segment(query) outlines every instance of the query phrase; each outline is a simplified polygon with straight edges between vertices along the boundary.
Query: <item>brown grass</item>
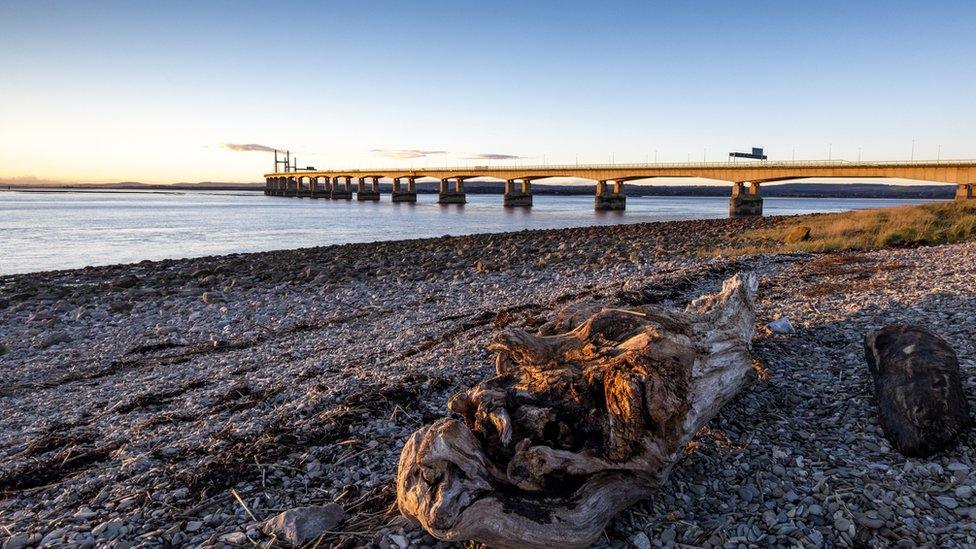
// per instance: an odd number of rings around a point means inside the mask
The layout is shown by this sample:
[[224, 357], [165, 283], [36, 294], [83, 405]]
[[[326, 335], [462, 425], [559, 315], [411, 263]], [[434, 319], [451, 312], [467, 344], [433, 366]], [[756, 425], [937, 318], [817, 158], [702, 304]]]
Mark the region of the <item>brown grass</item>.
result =
[[[890, 247], [902, 247], [962, 242], [976, 239], [976, 202], [946, 202], [912, 206], [906, 206], [809, 216], [787, 221], [769, 228], [757, 229], [745, 232], [728, 249], [716, 250], [728, 255], [740, 255], [754, 253], [805, 251], [817, 252], [851, 250], [869, 250]], [[782, 242], [787, 233], [798, 226], [810, 227], [811, 232], [809, 240], [788, 244]]]

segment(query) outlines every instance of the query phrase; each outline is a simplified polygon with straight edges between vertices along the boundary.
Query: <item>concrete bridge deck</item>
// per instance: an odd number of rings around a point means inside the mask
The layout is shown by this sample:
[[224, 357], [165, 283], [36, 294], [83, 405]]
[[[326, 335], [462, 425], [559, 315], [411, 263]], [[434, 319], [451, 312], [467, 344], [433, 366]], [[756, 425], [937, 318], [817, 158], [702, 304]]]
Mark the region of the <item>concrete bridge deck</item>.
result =
[[416, 202], [415, 183], [417, 179], [432, 178], [440, 181], [439, 203], [465, 203], [464, 180], [488, 178], [505, 181], [505, 206], [532, 206], [531, 182], [538, 180], [561, 177], [588, 179], [596, 183], [595, 209], [624, 209], [626, 202], [624, 182], [661, 177], [702, 178], [729, 182], [731, 186], [730, 215], [762, 215], [760, 184], [769, 182], [811, 178], [886, 178], [957, 184], [956, 199], [973, 199], [976, 195], [976, 160], [940, 160], [935, 161], [895, 161], [873, 162], [819, 161], [626, 164], [598, 165], [496, 166], [475, 166], [428, 168], [363, 169], [277, 172], [265, 174], [267, 195], [319, 198], [352, 199], [352, 181], [357, 180], [357, 198], [361, 200], [380, 200], [379, 179], [386, 178], [393, 182], [392, 200], [396, 202]]

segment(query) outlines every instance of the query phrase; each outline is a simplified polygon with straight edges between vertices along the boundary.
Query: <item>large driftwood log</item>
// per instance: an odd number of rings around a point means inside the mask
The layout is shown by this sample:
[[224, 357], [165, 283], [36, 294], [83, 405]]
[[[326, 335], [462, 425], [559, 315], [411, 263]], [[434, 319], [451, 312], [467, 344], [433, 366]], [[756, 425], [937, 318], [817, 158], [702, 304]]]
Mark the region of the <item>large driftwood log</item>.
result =
[[720, 293], [699, 298], [681, 312], [651, 305], [622, 309], [591, 305], [566, 308], [537, 335], [513, 329], [498, 334], [490, 347], [497, 353], [497, 376], [451, 398], [449, 408], [459, 419], [444, 418], [413, 433], [402, 451], [397, 474], [398, 505], [402, 513], [442, 540], [476, 540], [494, 547], [585, 547], [592, 543], [615, 513], [650, 495], [653, 487], [663, 481], [696, 431], [751, 379], [752, 363], [749, 347], [754, 328], [753, 296], [757, 284], [754, 275], [738, 275], [726, 281]]

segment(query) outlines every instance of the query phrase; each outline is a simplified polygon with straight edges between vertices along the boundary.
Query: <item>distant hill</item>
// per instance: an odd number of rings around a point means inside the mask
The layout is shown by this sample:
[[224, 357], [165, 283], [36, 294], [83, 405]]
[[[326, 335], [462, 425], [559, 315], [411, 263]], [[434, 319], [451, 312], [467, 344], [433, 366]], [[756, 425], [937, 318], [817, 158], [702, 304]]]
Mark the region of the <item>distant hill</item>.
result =
[[[766, 197], [827, 198], [836, 197], [859, 198], [951, 199], [955, 192], [955, 185], [892, 185], [881, 183], [842, 182], [832, 183], [800, 183], [767, 184], [762, 186], [761, 194]], [[141, 190], [214, 190], [259, 191], [264, 188], [264, 183], [198, 182], [192, 183], [187, 182], [172, 184], [149, 184], [137, 182], [127, 182], [96, 184], [67, 184], [54, 182], [26, 181], [0, 181], [0, 187], [6, 186], [11, 189], [30, 188], [56, 189]], [[628, 184], [626, 190], [627, 196], [728, 196], [730, 192], [728, 185], [678, 185]], [[594, 185], [560, 185], [533, 183], [533, 193], [543, 195], [593, 195]], [[466, 181], [465, 191], [472, 194], [500, 194], [503, 190], [503, 182]], [[417, 191], [423, 193], [437, 193], [439, 182], [417, 182]], [[380, 183], [381, 192], [390, 192], [391, 184]]]
[[265, 183], [199, 182], [183, 182], [172, 184], [152, 184], [137, 182], [95, 183], [73, 184], [53, 181], [31, 180], [0, 180], [0, 187], [7, 187], [13, 189], [22, 189], [26, 188], [39, 189], [77, 189], [114, 190], [263, 190]]

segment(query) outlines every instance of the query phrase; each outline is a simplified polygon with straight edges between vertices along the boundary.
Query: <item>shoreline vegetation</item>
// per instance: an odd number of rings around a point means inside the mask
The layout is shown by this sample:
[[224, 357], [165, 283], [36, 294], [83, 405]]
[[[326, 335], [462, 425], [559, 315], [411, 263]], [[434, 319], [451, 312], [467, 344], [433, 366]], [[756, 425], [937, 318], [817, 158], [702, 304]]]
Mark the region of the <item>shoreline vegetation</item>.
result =
[[[652, 497], [616, 515], [595, 545], [602, 549], [659, 540], [666, 545], [884, 546], [906, 541], [919, 546], [964, 546], [976, 542], [976, 433], [964, 432], [958, 444], [929, 459], [907, 459], [893, 450], [879, 425], [863, 349], [863, 334], [888, 323], [905, 322], [926, 326], [946, 339], [959, 354], [965, 391], [976, 395], [976, 312], [973, 207], [967, 204], [932, 204], [908, 208], [786, 217], [656, 222], [340, 245], [0, 276], [0, 512], [9, 538], [32, 546], [275, 546], [262, 524], [285, 509], [336, 503], [347, 518], [309, 544], [321, 546], [447, 547], [396, 513], [394, 477], [403, 443], [417, 427], [445, 415], [449, 397], [495, 374], [485, 349], [497, 332], [509, 326], [535, 331], [565, 306], [597, 301], [617, 304], [654, 303], [681, 308], [740, 271], [754, 273], [759, 281], [752, 352], [758, 377], [695, 436], [684, 459]], [[809, 239], [787, 245], [782, 240], [797, 227], [809, 227]], [[772, 332], [769, 322], [789, 318], [794, 333]]]
[[729, 256], [761, 253], [822, 252], [880, 249], [888, 247], [903, 247], [960, 243], [976, 239], [976, 203], [964, 202], [948, 202], [909, 206], [905, 206], [783, 218], [783, 222], [772, 227], [747, 230], [721, 251]]
[[[916, 185], [892, 185], [880, 183], [776, 183], [763, 185], [761, 193], [764, 197], [779, 198], [867, 198], [890, 199], [952, 199], [955, 192], [955, 185], [920, 184]], [[264, 183], [223, 183], [219, 182], [179, 183], [169, 185], [128, 182], [122, 183], [73, 185], [57, 184], [0, 183], [0, 191], [67, 192], [85, 191], [89, 192], [166, 191], [262, 191]], [[627, 184], [627, 196], [694, 196], [729, 197], [729, 185], [683, 185], [635, 184]], [[533, 183], [533, 195], [593, 195], [593, 185], [564, 185]], [[503, 194], [502, 182], [467, 181], [464, 190], [470, 194]], [[438, 184], [433, 182], [417, 182], [417, 193], [430, 194], [438, 192]], [[380, 193], [390, 194], [391, 190], [390, 184], [380, 183]]]

